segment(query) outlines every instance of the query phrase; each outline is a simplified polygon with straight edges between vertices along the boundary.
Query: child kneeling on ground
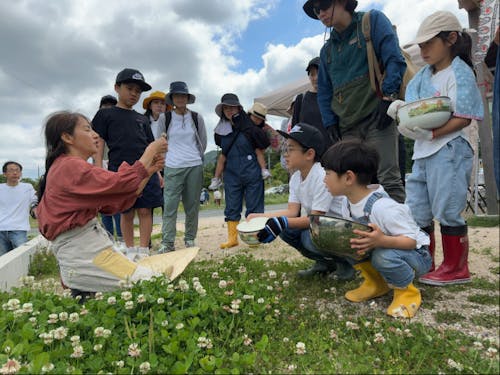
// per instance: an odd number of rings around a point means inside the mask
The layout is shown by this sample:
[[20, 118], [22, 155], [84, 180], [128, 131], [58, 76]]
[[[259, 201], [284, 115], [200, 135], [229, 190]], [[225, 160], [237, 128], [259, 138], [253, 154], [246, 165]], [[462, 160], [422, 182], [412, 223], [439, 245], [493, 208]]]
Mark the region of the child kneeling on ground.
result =
[[430, 269], [431, 261], [429, 250], [430, 239], [426, 233], [419, 228], [406, 205], [398, 203], [388, 196], [381, 185], [368, 185], [377, 172], [379, 157], [375, 149], [359, 140], [349, 140], [336, 143], [326, 152], [322, 159], [322, 164], [326, 171], [325, 182], [331, 195], [347, 195], [350, 216], [353, 220], [370, 226], [372, 231], [353, 230], [359, 238], [351, 239], [351, 246], [363, 258], [359, 261], [350, 260], [361, 274], [364, 279], [361, 286], [344, 294], [347, 300], [354, 302], [360, 302], [384, 295], [393, 289], [394, 293], [393, 301], [387, 310], [387, 314], [396, 317], [413, 318], [421, 303], [421, 293], [413, 284], [413, 280], [426, 273]]

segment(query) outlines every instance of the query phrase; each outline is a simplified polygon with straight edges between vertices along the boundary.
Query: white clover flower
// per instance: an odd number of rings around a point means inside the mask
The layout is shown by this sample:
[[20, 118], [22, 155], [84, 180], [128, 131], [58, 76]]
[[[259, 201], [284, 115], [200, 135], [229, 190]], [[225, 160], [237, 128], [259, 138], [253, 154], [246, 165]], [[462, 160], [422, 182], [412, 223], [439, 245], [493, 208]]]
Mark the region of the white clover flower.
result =
[[144, 362], [140, 364], [139, 368], [139, 372], [142, 374], [146, 374], [151, 370], [151, 366], [149, 362]]
[[232, 290], [227, 290], [223, 293], [228, 296], [232, 296], [234, 294], [234, 290], [230, 289]]
[[62, 312], [60, 313], [59, 314], [59, 320], [61, 321], [65, 321], [67, 320], [69, 315], [68, 314], [67, 312]]
[[220, 280], [218, 284], [218, 287], [222, 289], [226, 288], [227, 286], [227, 282], [224, 280]]
[[20, 309], [20, 301], [17, 299], [9, 299], [7, 303], [7, 309], [11, 311], [17, 310]]
[[482, 343], [478, 341], [475, 341], [473, 344], [474, 348], [479, 349], [483, 349], [484, 347]]
[[16, 310], [13, 313], [14, 318], [19, 318], [25, 313], [24, 310], [20, 309]]
[[306, 348], [305, 343], [301, 342], [298, 342], [296, 345], [296, 354], [301, 355], [305, 354], [306, 352]]
[[164, 304], [165, 301], [164, 298], [160, 297], [157, 299], [157, 304]]
[[129, 345], [128, 350], [128, 355], [132, 357], [139, 357], [141, 354], [141, 349], [140, 349], [138, 344], [137, 343], [133, 343]]
[[72, 358], [81, 358], [83, 355], [84, 354], [84, 350], [82, 346], [80, 345], [75, 345], [73, 348], [73, 353], [69, 356]]
[[68, 329], [62, 326], [52, 331], [52, 336], [53, 334], [54, 339], [59, 340], [63, 340], [67, 335]]
[[7, 355], [8, 354], [11, 352], [11, 348], [10, 346], [6, 346], [4, 349], [4, 351]]
[[193, 283], [195, 283], [199, 282], [199, 278], [197, 277], [193, 277], [192, 280]]
[[249, 279], [248, 282], [248, 284], [253, 284], [254, 282], [254, 280], [253, 279]]
[[269, 291], [275, 290], [274, 289], [272, 285], [271, 285], [267, 285], [266, 289]]
[[287, 280], [283, 280], [282, 285], [282, 286], [286, 288], [289, 287], [289, 281]]
[[51, 363], [50, 363], [43, 365], [41, 369], [42, 374], [43, 373], [46, 373], [51, 371], [53, 370], [55, 366]]
[[287, 337], [285, 337], [282, 339], [283, 343], [288, 343], [289, 342], [289, 338]]
[[6, 362], [0, 369], [0, 374], [13, 374], [17, 373], [20, 369], [21, 365], [17, 360], [8, 358]]
[[366, 321], [365, 323], [364, 321], [364, 326], [367, 328], [371, 326], [371, 322], [370, 321]]
[[103, 335], [104, 327], [97, 327], [94, 329], [94, 333], [95, 337], [102, 337]]
[[130, 310], [131, 308], [132, 310], [134, 306], [134, 302], [132, 301], [126, 301], [125, 304], [125, 309]]
[[203, 336], [200, 336], [197, 341], [198, 341], [197, 346], [201, 348], [211, 349], [213, 346], [211, 339]]
[[103, 337], [106, 338], [110, 337], [111, 335], [111, 330], [109, 329], [104, 329], [103, 332]]
[[297, 368], [297, 366], [293, 364], [291, 364], [287, 366], [288, 371], [295, 371]]
[[243, 300], [253, 300], [254, 298], [254, 296], [252, 295], [246, 295], [246, 294], [242, 296]]
[[112, 296], [110, 296], [109, 298], [108, 296], [107, 303], [110, 305], [115, 305], [116, 303], [116, 297]]
[[382, 344], [386, 342], [386, 341], [383, 335], [380, 332], [375, 334], [375, 337], [373, 341], [376, 343], [382, 343]]
[[79, 313], [71, 313], [70, 315], [69, 313], [69, 317], [68, 319], [71, 323], [75, 323], [79, 321], [80, 319], [80, 315], [77, 314]]
[[268, 277], [272, 279], [276, 278], [277, 277], [277, 273], [273, 270], [269, 270], [268, 273]]
[[180, 323], [176, 324], [175, 328], [178, 330], [179, 330], [184, 328], [184, 324], [183, 323]]
[[299, 308], [300, 310], [304, 310], [306, 306], [304, 305], [306, 304], [301, 303], [300, 305], [299, 303]]
[[114, 362], [114, 365], [119, 368], [123, 368], [124, 366], [124, 362], [125, 361], [122, 360]]
[[103, 345], [101, 344], [96, 344], [95, 346], [94, 344], [93, 350], [96, 352], [100, 351], [102, 349]]
[[146, 299], [144, 295], [142, 294], [140, 294], [137, 298], [137, 303], [142, 303], [146, 302]]
[[351, 330], [359, 330], [359, 327], [357, 323], [352, 323], [354, 322], [347, 321], [346, 324], [346, 328], [350, 329]]
[[125, 291], [121, 293], [121, 298], [126, 301], [130, 300], [132, 297], [132, 293], [128, 291]]
[[172, 284], [168, 284], [167, 287], [167, 292], [169, 293], [173, 293], [175, 288], [174, 289], [174, 285]]
[[80, 336], [76, 335], [74, 335], [70, 337], [70, 341], [73, 343], [79, 343], [80, 341]]
[[213, 272], [211, 276], [212, 279], [218, 279], [219, 277], [219, 276], [218, 272]]
[[187, 292], [189, 289], [189, 285], [187, 281], [182, 279], [178, 282], [179, 287], [182, 292]]
[[45, 342], [43, 343], [48, 345], [52, 343], [54, 338], [53, 337], [52, 331], [48, 332], [50, 333], [43, 333], [39, 334], [39, 338], [40, 338]]
[[259, 304], [263, 304], [265, 302], [264, 298], [258, 298], [257, 303]]
[[104, 296], [103, 298], [103, 293], [101, 292], [96, 292], [94, 296], [94, 299], [97, 300], [103, 300]]
[[447, 362], [448, 367], [454, 369], [459, 370], [457, 371], [462, 371], [463, 369], [463, 365], [459, 364], [461, 363], [456, 362], [452, 359], [448, 359]]
[[485, 353], [488, 358], [495, 358], [497, 356], [498, 350], [496, 348], [490, 347], [486, 350], [486, 352]]
[[413, 334], [412, 334], [410, 329], [405, 329], [403, 332], [406, 337], [413, 337]]
[[47, 322], [47, 323], [52, 324], [54, 324], [58, 322], [58, 314], [56, 314], [52, 313], [54, 314], [49, 314], [49, 318]]
[[162, 326], [164, 327], [168, 326], [169, 323], [168, 320], [163, 320], [161, 323]]
[[274, 309], [274, 315], [277, 317], [281, 315], [281, 313], [279, 309]]
[[79, 316], [83, 316], [88, 314], [88, 310], [84, 307], [86, 306], [84, 304], [81, 309], [79, 314], [81, 315]]
[[253, 340], [246, 334], [244, 334], [243, 339], [243, 344], [246, 346], [248, 346], [252, 344]]
[[24, 303], [22, 306], [22, 311], [26, 313], [30, 313], [33, 312], [33, 307], [32, 303]]
[[206, 291], [201, 285], [201, 283], [199, 286], [195, 287], [195, 291], [201, 296], [206, 296], [207, 292]]

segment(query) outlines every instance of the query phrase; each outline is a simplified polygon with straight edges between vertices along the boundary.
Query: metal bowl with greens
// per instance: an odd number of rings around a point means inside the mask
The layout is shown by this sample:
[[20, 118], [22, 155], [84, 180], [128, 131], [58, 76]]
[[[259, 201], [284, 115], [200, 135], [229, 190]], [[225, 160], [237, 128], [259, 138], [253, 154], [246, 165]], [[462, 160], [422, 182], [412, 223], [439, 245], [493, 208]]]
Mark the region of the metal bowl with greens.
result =
[[310, 221], [310, 230], [312, 242], [322, 253], [332, 255], [343, 257], [349, 257], [359, 261], [362, 257], [357, 254], [355, 249], [351, 249], [350, 240], [359, 236], [353, 233], [354, 228], [364, 231], [369, 231], [373, 230], [369, 226], [353, 221], [334, 216], [312, 214], [309, 215]]

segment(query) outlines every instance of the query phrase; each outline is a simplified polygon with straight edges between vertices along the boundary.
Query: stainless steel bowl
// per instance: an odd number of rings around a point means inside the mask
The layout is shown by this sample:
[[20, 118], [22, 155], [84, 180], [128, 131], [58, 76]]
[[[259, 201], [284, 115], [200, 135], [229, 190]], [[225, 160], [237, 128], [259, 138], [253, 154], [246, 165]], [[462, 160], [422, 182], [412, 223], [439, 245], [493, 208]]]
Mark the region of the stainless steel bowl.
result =
[[355, 249], [351, 249], [350, 240], [351, 239], [360, 237], [352, 232], [355, 228], [364, 231], [369, 231], [373, 230], [369, 226], [353, 221], [334, 216], [318, 215], [313, 214], [309, 215], [310, 221], [310, 230], [312, 242], [322, 253], [344, 257], [349, 257], [353, 259], [358, 260], [364, 257], [358, 255]]
[[256, 246], [260, 244], [259, 239], [258, 241], [257, 235], [265, 226], [268, 219], [267, 217], [256, 217], [247, 222], [248, 221], [243, 221], [237, 225], [237, 230], [242, 241], [251, 246]]

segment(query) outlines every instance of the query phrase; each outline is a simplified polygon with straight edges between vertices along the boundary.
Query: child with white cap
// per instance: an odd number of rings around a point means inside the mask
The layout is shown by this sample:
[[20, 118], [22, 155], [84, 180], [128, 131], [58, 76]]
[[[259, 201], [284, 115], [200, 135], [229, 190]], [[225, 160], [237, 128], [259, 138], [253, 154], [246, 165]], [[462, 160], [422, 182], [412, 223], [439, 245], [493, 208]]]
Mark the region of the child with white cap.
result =
[[[444, 259], [438, 270], [431, 267], [431, 272], [421, 277], [420, 282], [433, 285], [448, 285], [469, 282], [470, 278], [467, 261], [468, 255], [467, 225], [461, 214], [466, 207], [467, 193], [473, 163], [473, 151], [463, 129], [469, 125], [472, 119], [482, 120], [484, 112], [481, 96], [472, 69], [470, 36], [464, 32], [458, 19], [450, 11], [438, 11], [425, 18], [417, 33], [417, 38], [411, 43], [420, 45], [422, 59], [427, 63], [408, 84], [405, 97], [407, 102], [413, 102], [420, 99], [438, 96], [449, 96], [452, 103], [452, 115], [445, 124], [432, 130], [417, 128], [411, 130], [400, 125], [398, 129], [401, 134], [415, 140], [412, 172], [406, 183], [406, 203], [410, 208], [418, 225], [430, 234], [431, 239], [430, 252], [434, 256], [434, 242], [433, 219], [440, 221]], [[389, 107], [388, 114], [394, 117], [398, 109], [404, 102], [396, 101]]]

